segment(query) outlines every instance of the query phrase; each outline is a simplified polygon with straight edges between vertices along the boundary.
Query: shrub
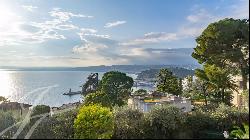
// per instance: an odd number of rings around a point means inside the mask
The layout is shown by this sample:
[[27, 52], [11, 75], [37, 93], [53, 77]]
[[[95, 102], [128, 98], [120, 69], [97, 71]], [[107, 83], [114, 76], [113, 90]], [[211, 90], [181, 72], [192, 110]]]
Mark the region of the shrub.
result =
[[248, 112], [244, 110], [238, 110], [238, 109], [234, 107], [230, 107], [224, 104], [220, 104], [218, 108], [210, 115], [216, 119], [217, 123], [219, 132], [220, 131], [228, 130], [232, 129], [234, 125], [240, 126], [242, 123], [249, 123], [249, 112]]
[[31, 138], [36, 139], [36, 138], [51, 139], [70, 139], [74, 138], [74, 119], [76, 118], [77, 114], [76, 110], [71, 110], [66, 112], [60, 113], [48, 118], [46, 118], [43, 120], [41, 122], [35, 130], [32, 135]]
[[224, 104], [220, 104], [219, 107], [214, 110], [209, 110], [211, 111], [207, 112], [197, 110], [191, 114], [187, 115], [187, 117], [185, 125], [187, 129], [187, 131], [189, 130], [190, 131], [190, 135], [194, 138], [223, 138], [222, 132], [226, 131], [230, 131], [235, 125], [238, 126], [242, 124], [243, 123], [249, 123], [249, 114], [248, 112], [243, 110], [239, 110], [233, 107], [228, 106]]
[[179, 134], [182, 130], [183, 125], [184, 121], [184, 116], [180, 110], [179, 108], [169, 105], [158, 105], [160, 106], [155, 106], [147, 115], [146, 113], [145, 123], [145, 127], [144, 125], [145, 131], [145, 137], [148, 138], [174, 138], [179, 136]]
[[120, 107], [114, 109], [115, 127], [114, 134], [113, 138], [120, 139], [138, 139], [143, 138], [143, 122], [144, 114], [138, 110], [133, 109], [126, 107]]
[[215, 119], [213, 119], [209, 113], [207, 113], [196, 111], [197, 112], [192, 112], [192, 114], [187, 114], [185, 122], [185, 128], [186, 130], [192, 138], [204, 138], [202, 133], [205, 131], [208, 131], [215, 130], [217, 125]]
[[[37, 115], [42, 115], [44, 114], [45, 116], [47, 112], [48, 113], [50, 113], [50, 107], [45, 105], [38, 105], [36, 106], [32, 109], [31, 117], [33, 117]], [[31, 120], [31, 123], [35, 123], [35, 121], [42, 117], [42, 116], [41, 117], [31, 118], [30, 122]], [[50, 115], [48, 114], [46, 115]]]
[[[16, 122], [15, 118], [14, 118], [12, 113], [8, 111], [7, 112], [3, 111], [0, 111], [0, 132], [4, 131], [7, 128], [11, 126]], [[0, 139], [4, 139], [11, 138], [13, 135], [15, 131], [14, 129], [16, 128], [14, 128], [10, 130], [5, 133], [1, 136], [0, 135]]]
[[77, 112], [78, 110], [74, 109], [76, 110], [73, 110], [58, 114], [59, 115], [52, 116], [56, 119], [57, 123], [52, 127], [53, 131], [55, 134], [56, 139], [70, 139], [74, 138], [74, 120], [75, 120], [77, 116]]
[[113, 115], [109, 108], [103, 107], [101, 105], [93, 104], [94, 105], [83, 106], [80, 110], [74, 122], [75, 133], [74, 136], [75, 138], [86, 139], [104, 139], [111, 138], [113, 133], [114, 127]]

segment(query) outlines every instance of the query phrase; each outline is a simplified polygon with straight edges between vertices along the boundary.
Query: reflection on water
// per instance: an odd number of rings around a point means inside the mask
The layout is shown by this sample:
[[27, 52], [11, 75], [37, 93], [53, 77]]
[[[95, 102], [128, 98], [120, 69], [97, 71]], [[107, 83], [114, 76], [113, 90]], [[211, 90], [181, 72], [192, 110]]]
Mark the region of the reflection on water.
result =
[[[77, 91], [81, 90], [80, 85], [85, 82], [87, 77], [91, 72], [83, 71], [6, 71], [0, 70], [0, 96], [6, 96], [9, 100], [14, 101], [31, 104], [34, 105], [39, 104], [43, 104], [53, 106], [60, 106], [64, 104], [81, 101], [82, 99], [81, 95], [67, 96], [62, 94], [68, 91], [71, 87], [72, 91]], [[99, 80], [103, 74], [102, 72], [98, 72], [99, 74]], [[136, 75], [128, 74], [128, 75], [136, 79]]]
[[12, 80], [13, 81], [10, 74], [11, 72], [4, 71], [0, 71], [0, 96], [9, 97], [12, 91], [13, 90], [15, 90], [12, 88], [13, 86]]
[[82, 100], [81, 95], [70, 96], [66, 96], [61, 94], [68, 91], [70, 87], [74, 91], [80, 90], [80, 85], [85, 82], [86, 78], [91, 72], [83, 72], [77, 71], [79, 72], [69, 71], [0, 71], [0, 96], [4, 96], [8, 98], [8, 99], [12, 101], [16, 101], [30, 104], [34, 105], [39, 104], [44, 104], [52, 106], [61, 106], [62, 104], [66, 104], [72, 102], [77, 102]]

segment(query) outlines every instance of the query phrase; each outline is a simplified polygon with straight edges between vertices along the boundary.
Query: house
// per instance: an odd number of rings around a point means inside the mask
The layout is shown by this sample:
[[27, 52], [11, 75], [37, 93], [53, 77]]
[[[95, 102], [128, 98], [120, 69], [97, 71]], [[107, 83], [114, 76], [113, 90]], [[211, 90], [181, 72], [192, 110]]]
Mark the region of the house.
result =
[[4, 102], [0, 104], [0, 110], [7, 111], [12, 111], [17, 118], [21, 116], [22, 117], [24, 117], [27, 113], [32, 105], [22, 103], [14, 102]]
[[[233, 91], [233, 99], [231, 103], [237, 107], [239, 108], [243, 107], [247, 107], [247, 108], [249, 107], [243, 99], [242, 95], [243, 89], [243, 84], [242, 77], [239, 75], [235, 76], [234, 75], [233, 79], [235, 82], [235, 83], [238, 87], [237, 91]], [[247, 88], [249, 91], [249, 81], [247, 81]]]
[[166, 104], [170, 104], [175, 106], [179, 108], [184, 112], [190, 112], [192, 109], [191, 101], [188, 99], [172, 95], [168, 95], [170, 96], [166, 96], [155, 98], [143, 97], [139, 96], [135, 96], [128, 99], [128, 106], [134, 109], [138, 109], [144, 112], [146, 112], [150, 111], [153, 106], [157, 105]]

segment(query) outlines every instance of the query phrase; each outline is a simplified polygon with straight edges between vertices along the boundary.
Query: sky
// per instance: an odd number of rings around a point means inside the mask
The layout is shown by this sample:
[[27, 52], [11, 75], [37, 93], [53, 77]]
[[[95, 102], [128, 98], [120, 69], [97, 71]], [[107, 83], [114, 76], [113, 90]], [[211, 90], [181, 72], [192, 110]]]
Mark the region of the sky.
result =
[[91, 66], [95, 65], [136, 64], [196, 64], [197, 62], [191, 56], [192, 50], [196, 45], [195, 38], [207, 27], [209, 23], [215, 22], [225, 18], [231, 18], [240, 19], [249, 18], [249, 0], [0, 0], [0, 66], [45, 67], [56, 67], [61, 66], [68, 67]]

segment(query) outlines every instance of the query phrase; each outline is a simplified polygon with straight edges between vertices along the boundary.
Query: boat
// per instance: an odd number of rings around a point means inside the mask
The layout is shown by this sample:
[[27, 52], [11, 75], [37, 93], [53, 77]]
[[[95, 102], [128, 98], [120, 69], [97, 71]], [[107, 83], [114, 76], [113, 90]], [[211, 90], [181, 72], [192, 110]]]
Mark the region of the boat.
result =
[[65, 95], [71, 95], [69, 96], [73, 95], [82, 94], [82, 92], [80, 91], [72, 92], [71, 89], [72, 88], [70, 88], [69, 92], [65, 93], [62, 94]]

